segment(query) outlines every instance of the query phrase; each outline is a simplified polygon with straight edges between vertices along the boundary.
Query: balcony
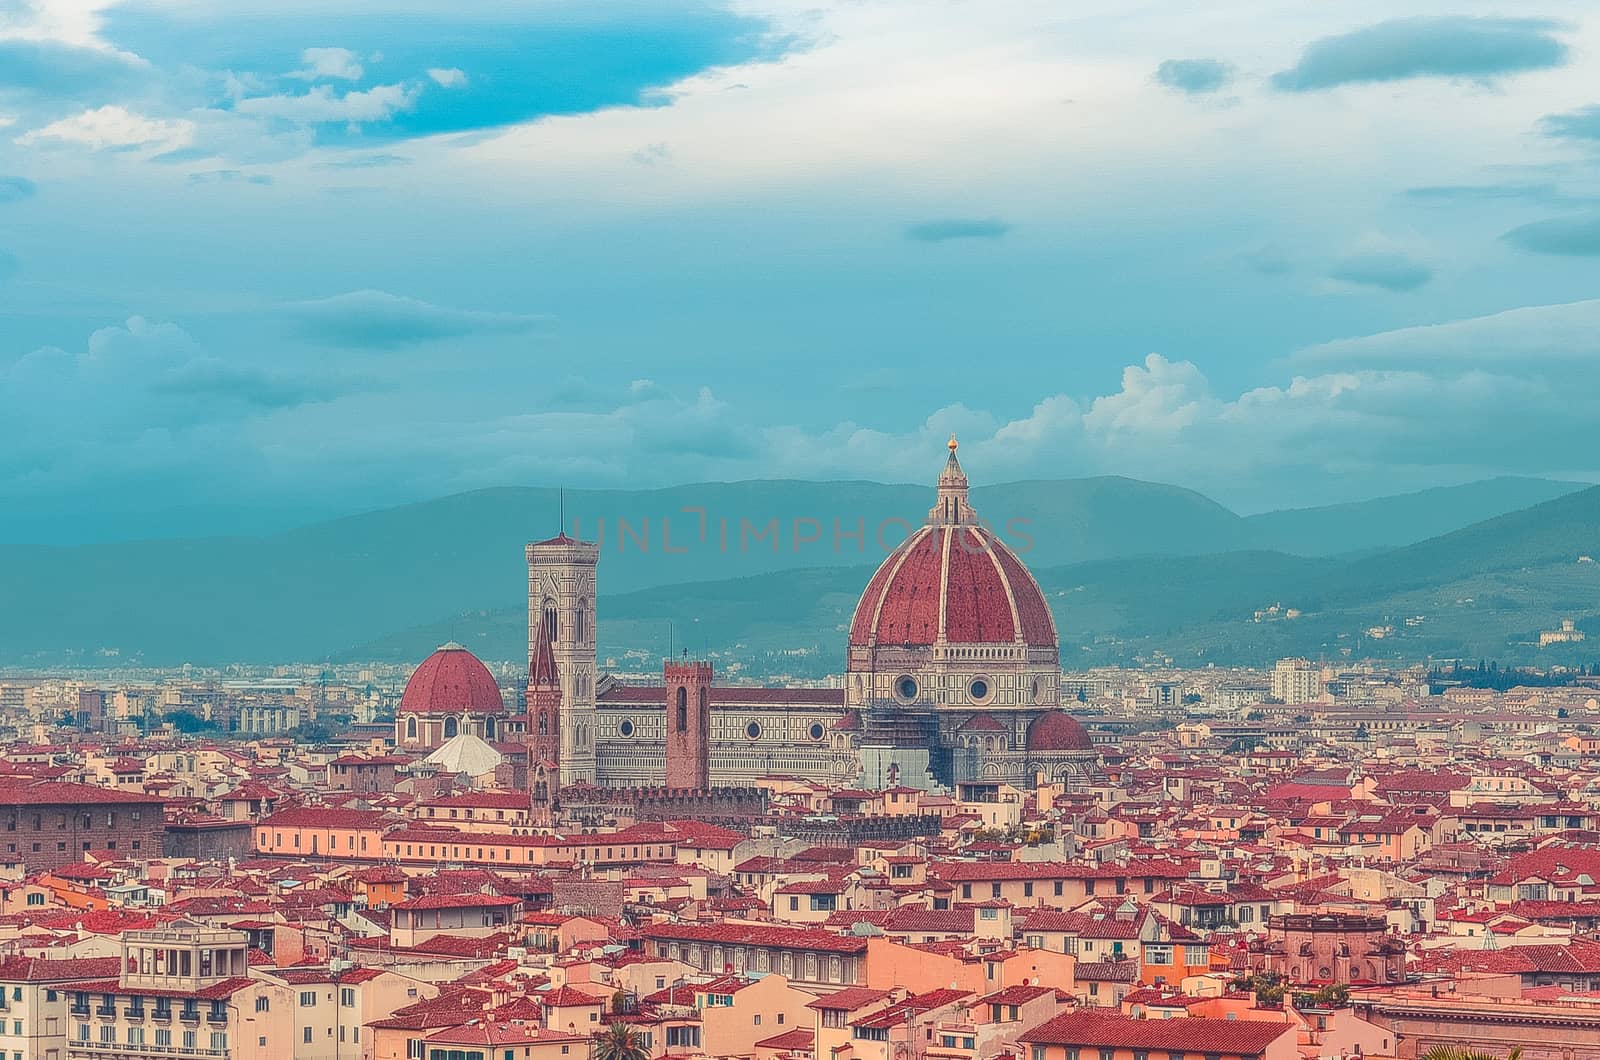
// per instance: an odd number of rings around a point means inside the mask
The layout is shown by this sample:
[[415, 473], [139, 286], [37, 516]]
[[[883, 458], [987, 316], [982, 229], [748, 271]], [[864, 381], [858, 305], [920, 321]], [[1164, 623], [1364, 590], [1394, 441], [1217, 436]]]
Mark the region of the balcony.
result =
[[160, 1007], [158, 1006], [151, 1011], [151, 1020], [158, 1022], [170, 1022], [173, 1014], [170, 1007]]
[[180, 1020], [187, 1023], [198, 1023], [200, 1019], [200, 1014], [198, 1009], [191, 1009], [185, 1008], [180, 1012], [179, 1017]]
[[143, 1022], [146, 1015], [146, 1009], [142, 1006], [124, 1008], [124, 1016], [130, 1022]]
[[145, 1044], [133, 1045], [120, 1042], [106, 1043], [95, 1041], [71, 1041], [69, 1045], [69, 1055], [93, 1055], [99, 1057], [122, 1056], [142, 1056], [147, 1055], [167, 1057], [225, 1058], [230, 1055], [226, 1050], [168, 1045]]
[[90, 1008], [86, 1003], [81, 1005], [75, 1004], [69, 1007], [69, 1014], [76, 1016], [82, 1016], [87, 1017], [90, 1013]]
[[206, 1015], [207, 1022], [211, 1024], [224, 1025], [228, 1023], [228, 1015], [226, 1010], [211, 1010]]
[[95, 1013], [97, 1016], [110, 1019], [114, 1019], [117, 1014], [117, 1008], [113, 1005], [102, 1005], [96, 1008]]

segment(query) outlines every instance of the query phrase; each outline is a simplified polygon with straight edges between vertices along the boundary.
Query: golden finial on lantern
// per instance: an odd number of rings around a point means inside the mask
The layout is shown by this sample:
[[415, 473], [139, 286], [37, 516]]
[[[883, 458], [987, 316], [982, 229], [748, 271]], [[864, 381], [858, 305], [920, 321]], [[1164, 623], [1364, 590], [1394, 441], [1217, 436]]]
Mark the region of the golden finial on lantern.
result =
[[955, 433], [953, 432], [950, 437], [948, 445], [949, 450], [953, 453], [958, 449], [958, 442]]

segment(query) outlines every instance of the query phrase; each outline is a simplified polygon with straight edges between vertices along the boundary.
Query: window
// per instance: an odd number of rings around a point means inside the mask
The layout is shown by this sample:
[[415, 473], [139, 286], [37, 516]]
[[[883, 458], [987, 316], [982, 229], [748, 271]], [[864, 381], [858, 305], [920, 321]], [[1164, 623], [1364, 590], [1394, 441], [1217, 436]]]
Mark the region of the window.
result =
[[317, 995], [315, 991], [302, 991], [299, 995], [299, 1005], [302, 1007], [312, 1007], [316, 1005]]
[[995, 882], [991, 884], [991, 897], [997, 899], [1002, 896], [1002, 884], [999, 882]]
[[171, 1033], [170, 1029], [162, 1028], [158, 1028], [155, 1033], [155, 1043], [158, 1048], [171, 1048]]
[[259, 996], [255, 999], [254, 1008], [256, 1012], [268, 1012], [270, 1009], [270, 999], [266, 996]]
[[77, 1026], [77, 1040], [85, 1042], [89, 1041], [90, 1037], [90, 1029], [88, 1023], [79, 1023]]
[[110, 1045], [115, 1043], [115, 1026], [111, 1024], [100, 1025], [99, 1036], [101, 1043]]
[[979, 910], [980, 919], [988, 921], [992, 921], [998, 919], [998, 910], [992, 907], [984, 907]]
[[970, 899], [972, 896], [972, 885], [969, 883], [963, 883], [961, 889], [962, 893], [961, 895], [963, 899]]
[[341, 998], [340, 1002], [342, 1007], [354, 1007], [356, 1002], [355, 999], [355, 992], [353, 988], [341, 988]]
[[407, 1060], [422, 1060], [424, 1053], [424, 1045], [422, 1039], [409, 1039], [407, 1042]]
[[213, 1031], [210, 1035], [210, 1049], [220, 1052], [227, 1050], [227, 1036], [225, 1031]]
[[139, 1026], [131, 1026], [127, 1028], [127, 1036], [128, 1044], [134, 1046], [142, 1046], [144, 1043], [144, 1028]]
[[1031, 1060], [1047, 1060], [1047, 1050], [1045, 1046], [1041, 1045], [1033, 1045], [1031, 1049]]
[[313, 1029], [309, 1026], [303, 1027], [303, 1042], [309, 1044], [313, 1042]]
[[1032, 881], [1024, 881], [1023, 893], [1025, 897], [1032, 897], [1034, 893]]
[[1055, 880], [1053, 886], [1053, 892], [1055, 896], [1059, 897], [1063, 895], [1064, 889], [1063, 881], [1059, 880]]

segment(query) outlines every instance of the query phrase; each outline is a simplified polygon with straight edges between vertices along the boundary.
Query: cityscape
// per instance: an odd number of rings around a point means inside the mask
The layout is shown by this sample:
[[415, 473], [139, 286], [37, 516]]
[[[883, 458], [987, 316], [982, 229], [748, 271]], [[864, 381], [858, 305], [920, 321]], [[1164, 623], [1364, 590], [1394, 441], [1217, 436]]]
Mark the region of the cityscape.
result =
[[1600, 12], [1575, 0], [1295, 4], [1009, 0], [0, 0], [0, 1060], [1600, 1060], [1600, 223]]

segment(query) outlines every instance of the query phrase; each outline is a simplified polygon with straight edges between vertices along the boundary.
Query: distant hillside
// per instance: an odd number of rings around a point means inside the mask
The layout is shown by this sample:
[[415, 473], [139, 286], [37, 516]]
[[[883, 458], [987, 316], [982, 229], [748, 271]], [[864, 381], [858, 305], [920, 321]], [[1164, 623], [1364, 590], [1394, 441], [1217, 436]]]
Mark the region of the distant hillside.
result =
[[[354, 516], [268, 536], [152, 541], [70, 547], [0, 546], [0, 665], [131, 662], [159, 665], [376, 657], [412, 658], [443, 639], [482, 637], [489, 657], [515, 658], [523, 649], [524, 543], [555, 531], [558, 500], [554, 490], [498, 488]], [[1178, 637], [1279, 601], [1309, 611], [1371, 606], [1389, 596], [1494, 570], [1562, 562], [1600, 547], [1600, 489], [1585, 490], [1426, 541], [1359, 559], [1320, 557], [1311, 537], [1270, 551], [1256, 545], [1262, 527], [1191, 491], [1118, 478], [1012, 483], [973, 490], [974, 503], [1039, 574], [1057, 614], [1069, 657], [1118, 661], [1139, 643]], [[837, 661], [848, 611], [883, 550], [921, 520], [931, 499], [928, 487], [863, 483], [745, 482], [645, 491], [571, 491], [566, 496], [567, 517], [586, 537], [605, 530], [600, 580], [603, 650], [660, 652], [669, 636], [723, 646], [764, 670], [780, 673], [789, 659]], [[1215, 639], [1209, 659], [1257, 650], [1259, 628]], [[1381, 523], [1384, 503], [1404, 514], [1415, 498], [1392, 498], [1363, 508]]]
[[[91, 660], [107, 657], [161, 664], [317, 659], [450, 614], [517, 607], [525, 589], [524, 544], [557, 531], [559, 503], [554, 489], [490, 489], [343, 518], [264, 537], [142, 541], [69, 547], [0, 545], [0, 665]], [[648, 491], [567, 491], [566, 517], [586, 538], [604, 534], [600, 592], [609, 597], [659, 585], [691, 583], [811, 567], [873, 564], [924, 516], [933, 494], [928, 486], [765, 481], [700, 485]], [[1169, 486], [1108, 478], [1008, 484], [973, 490], [973, 501], [1031, 563], [1058, 563], [1070, 558], [1227, 549], [1240, 532], [1241, 519], [1199, 494]]]
[[1333, 555], [1406, 545], [1584, 489], [1584, 484], [1532, 478], [1503, 477], [1340, 505], [1273, 511], [1244, 518], [1257, 546], [1305, 555]]
[[[1034, 569], [1056, 617], [1065, 667], [1166, 660], [1181, 665], [1262, 665], [1287, 655], [1404, 659], [1492, 657], [1517, 662], [1588, 662], [1600, 657], [1600, 643], [1537, 650], [1537, 631], [1568, 617], [1583, 620], [1600, 614], [1600, 564], [1577, 562], [1600, 547], [1600, 487], [1388, 553], [1367, 558], [1307, 557], [1257, 551], [1198, 556], [1134, 557]], [[619, 670], [653, 669], [673, 647], [708, 652], [725, 668], [732, 661], [754, 673], [820, 677], [842, 669], [847, 623], [869, 567], [782, 571], [753, 577], [662, 587], [602, 599], [600, 655]], [[349, 659], [415, 660], [445, 638], [463, 640], [487, 658], [516, 660], [525, 650], [526, 616], [518, 607], [423, 625], [350, 650]]]

